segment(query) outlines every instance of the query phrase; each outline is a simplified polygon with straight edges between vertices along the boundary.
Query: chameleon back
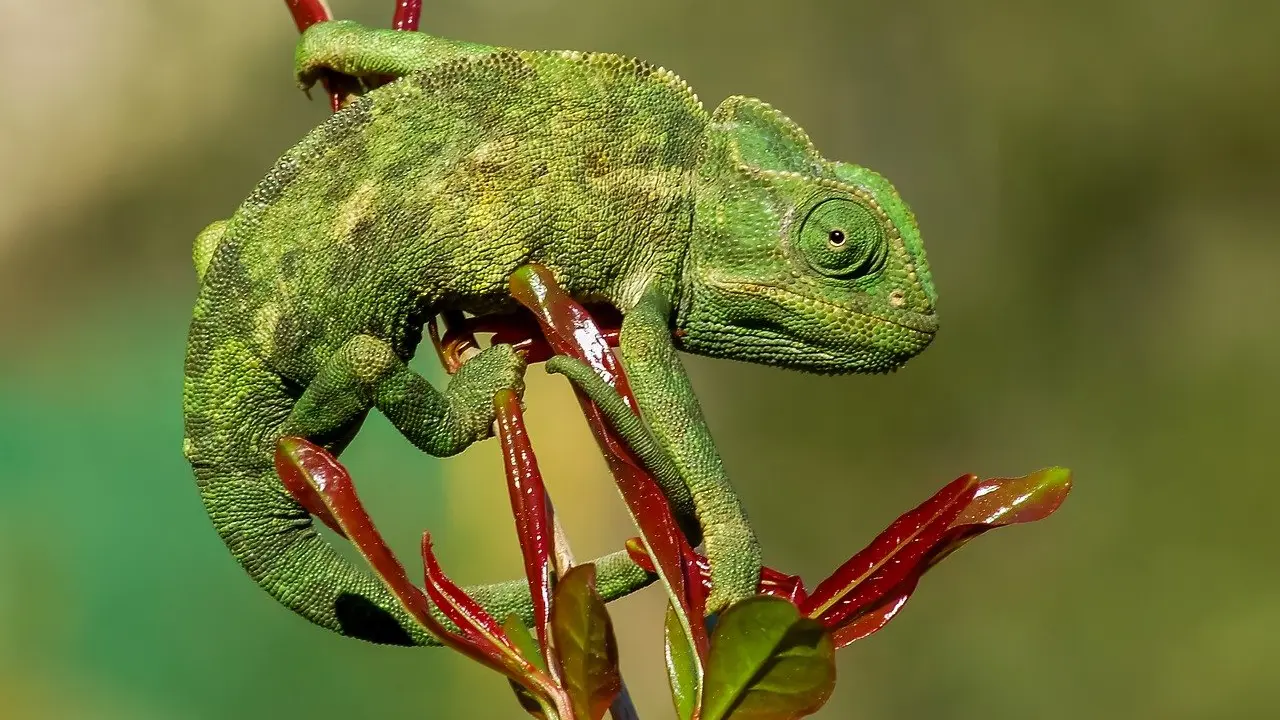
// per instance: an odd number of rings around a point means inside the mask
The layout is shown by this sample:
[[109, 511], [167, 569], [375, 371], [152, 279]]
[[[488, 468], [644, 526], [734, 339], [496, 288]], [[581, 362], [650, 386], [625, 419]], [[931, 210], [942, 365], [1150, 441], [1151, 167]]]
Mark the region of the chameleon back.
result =
[[[507, 276], [530, 259], [547, 264], [574, 294], [616, 296], [634, 272], [674, 274], [688, 237], [693, 207], [691, 185], [708, 119], [693, 93], [673, 74], [614, 55], [505, 51], [445, 63], [381, 88], [334, 116], [282, 159], [229, 223], [225, 242], [237, 244], [240, 252], [216, 254], [212, 266], [233, 253], [246, 272], [250, 292], [273, 294], [277, 309], [254, 309], [266, 319], [296, 315], [324, 319], [338, 337], [371, 330], [391, 340], [413, 307], [437, 307], [443, 302], [484, 311], [504, 302]], [[308, 351], [298, 339], [272, 334], [280, 343], [261, 350], [293, 360]]]

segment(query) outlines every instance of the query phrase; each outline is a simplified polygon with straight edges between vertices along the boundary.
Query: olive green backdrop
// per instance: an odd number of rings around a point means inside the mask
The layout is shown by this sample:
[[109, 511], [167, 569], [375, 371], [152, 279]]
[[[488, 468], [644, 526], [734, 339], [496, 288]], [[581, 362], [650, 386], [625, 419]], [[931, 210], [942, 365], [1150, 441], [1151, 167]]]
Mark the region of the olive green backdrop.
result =
[[[805, 126], [828, 156], [864, 163], [891, 176], [919, 214], [941, 296], [942, 331], [931, 350], [892, 377], [826, 378], [692, 358], [688, 364], [728, 466], [774, 565], [818, 579], [896, 516], [960, 473], [1019, 474], [1053, 463], [1074, 468], [1077, 487], [1063, 511], [1045, 523], [991, 533], [932, 572], [900, 618], [879, 635], [840, 652], [840, 686], [822, 718], [1267, 718], [1280, 716], [1280, 543], [1273, 529], [1280, 492], [1271, 461], [1280, 419], [1278, 196], [1280, 192], [1280, 4], [1215, 1], [954, 2], [586, 0], [428, 0], [422, 27], [438, 34], [518, 47], [608, 50], [637, 55], [681, 72], [710, 107], [734, 92], [764, 97]], [[327, 635], [279, 608], [235, 567], [205, 519], [180, 452], [182, 345], [195, 288], [189, 243], [206, 222], [228, 215], [276, 157], [327, 113], [290, 84], [293, 26], [280, 0], [0, 2], [0, 62], [7, 92], [0, 118], [0, 716], [19, 718], [308, 718], [519, 717], [502, 681], [445, 651], [386, 649]], [[371, 422], [346, 457], [375, 515], [411, 567], [416, 533], [431, 528], [448, 571], [467, 583], [519, 572], [496, 449], [487, 444], [448, 462], [421, 457], [380, 421]], [[565, 386], [532, 370], [530, 430], [580, 556], [611, 548], [628, 534], [620, 504]], [[626, 675], [645, 717], [669, 717], [658, 637], [661, 597], [658, 590], [616, 605]], [[391, 0], [332, 0], [338, 15], [386, 25]]]

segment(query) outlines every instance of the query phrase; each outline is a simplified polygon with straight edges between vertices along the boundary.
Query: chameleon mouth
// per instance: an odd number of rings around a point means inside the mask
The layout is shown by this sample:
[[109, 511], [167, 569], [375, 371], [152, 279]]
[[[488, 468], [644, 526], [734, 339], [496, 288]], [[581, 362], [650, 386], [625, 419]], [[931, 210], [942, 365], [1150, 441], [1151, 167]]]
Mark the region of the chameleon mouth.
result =
[[842, 319], [850, 320], [861, 318], [895, 329], [898, 333], [916, 336], [923, 346], [930, 342], [939, 328], [935, 313], [924, 313], [905, 310], [888, 310], [870, 307], [870, 302], [855, 298], [843, 303], [773, 285], [752, 282], [732, 281], [717, 279], [709, 279], [709, 283], [729, 293], [766, 298], [780, 305], [793, 306], [797, 304], [822, 306]]

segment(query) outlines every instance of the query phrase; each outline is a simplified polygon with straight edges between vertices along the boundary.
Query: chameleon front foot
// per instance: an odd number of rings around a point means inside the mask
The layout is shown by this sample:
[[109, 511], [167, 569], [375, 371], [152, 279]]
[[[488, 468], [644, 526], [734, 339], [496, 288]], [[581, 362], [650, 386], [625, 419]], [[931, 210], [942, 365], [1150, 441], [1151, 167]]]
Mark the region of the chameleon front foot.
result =
[[337, 20], [312, 24], [302, 34], [295, 51], [295, 77], [301, 89], [306, 90], [315, 84], [326, 71], [359, 78], [397, 78], [442, 62], [467, 56], [493, 52], [495, 48], [481, 44], [449, 40], [417, 32], [365, 27], [353, 21]]

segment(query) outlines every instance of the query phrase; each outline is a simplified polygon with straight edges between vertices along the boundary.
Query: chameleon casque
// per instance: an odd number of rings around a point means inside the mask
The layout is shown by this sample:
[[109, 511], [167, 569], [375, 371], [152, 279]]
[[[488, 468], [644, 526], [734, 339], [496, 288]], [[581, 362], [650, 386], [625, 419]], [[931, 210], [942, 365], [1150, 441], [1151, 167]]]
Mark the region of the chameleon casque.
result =
[[[212, 524], [247, 572], [280, 602], [319, 625], [369, 641], [434, 645], [376, 579], [341, 557], [283, 488], [272, 467], [276, 439], [299, 434], [340, 453], [375, 407], [416, 447], [436, 457], [452, 456], [492, 433], [492, 396], [502, 388], [523, 389], [524, 359], [507, 345], [492, 345], [469, 359], [441, 390], [407, 367], [427, 319], [447, 309], [484, 314], [516, 311], [506, 280], [522, 264], [540, 262], [578, 301], [607, 302], [623, 312], [619, 351], [643, 417], [642, 431], [665, 461], [656, 471], [681, 521], [705, 542], [714, 581], [711, 610], [754, 593], [760, 566], [759, 546], [731, 487], [676, 350], [694, 353], [829, 374], [890, 372], [926, 347], [934, 337], [936, 297], [915, 217], [888, 181], [865, 167], [823, 159], [800, 127], [762, 101], [735, 95], [708, 114], [687, 85], [669, 71], [630, 58], [600, 53], [514, 50], [329, 21], [309, 27], [296, 50], [296, 75], [306, 88], [324, 71], [399, 78], [354, 100], [285, 154], [228, 220], [213, 223], [196, 239], [194, 257], [201, 283], [189, 335], [184, 384], [185, 451]], [[605, 600], [620, 597], [653, 581], [621, 552], [597, 559], [598, 587]], [[467, 590], [499, 618], [514, 611], [530, 621], [528, 589], [522, 579]], [[550, 363], [603, 404], [613, 399], [585, 366], [559, 357]]]

